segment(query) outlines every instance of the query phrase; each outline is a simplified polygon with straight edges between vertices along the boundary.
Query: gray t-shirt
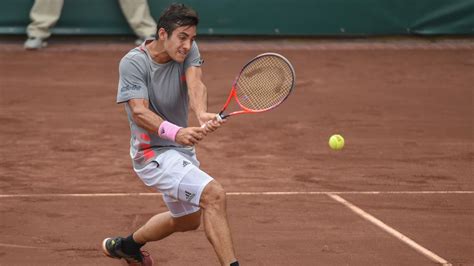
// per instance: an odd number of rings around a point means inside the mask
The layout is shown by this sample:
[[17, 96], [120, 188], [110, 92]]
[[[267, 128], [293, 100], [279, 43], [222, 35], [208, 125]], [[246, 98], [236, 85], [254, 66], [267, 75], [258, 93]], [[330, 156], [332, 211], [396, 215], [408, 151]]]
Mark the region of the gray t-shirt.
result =
[[[188, 127], [188, 93], [185, 74], [186, 70], [192, 66], [201, 66], [202, 62], [197, 45], [194, 41], [192, 46], [184, 62], [180, 63], [173, 61], [163, 64], [157, 63], [151, 59], [145, 44], [133, 49], [122, 58], [119, 67], [119, 72], [120, 76], [119, 80], [117, 98], [117, 103], [125, 103], [131, 99], [147, 99], [149, 102], [149, 109], [158, 115], [163, 119], [182, 127]], [[130, 154], [133, 160], [135, 167], [140, 167], [155, 159], [158, 154], [164, 149], [170, 148], [186, 148], [174, 142], [166, 140], [160, 138], [157, 133], [151, 133], [141, 128], [134, 122], [128, 102], [125, 106], [131, 131]]]

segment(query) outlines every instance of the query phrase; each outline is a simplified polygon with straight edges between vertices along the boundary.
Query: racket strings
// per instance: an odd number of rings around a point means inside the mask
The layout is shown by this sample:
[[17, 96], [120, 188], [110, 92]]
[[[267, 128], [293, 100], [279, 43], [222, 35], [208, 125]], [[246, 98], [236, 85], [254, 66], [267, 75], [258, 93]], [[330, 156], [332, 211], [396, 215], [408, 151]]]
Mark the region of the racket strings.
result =
[[247, 65], [242, 71], [237, 81], [236, 86], [237, 97], [241, 105], [247, 109], [256, 110], [262, 110], [274, 107], [278, 105], [286, 98], [293, 88], [294, 82], [294, 72], [292, 68], [286, 60], [276, 55], [266, 55], [256, 59]]

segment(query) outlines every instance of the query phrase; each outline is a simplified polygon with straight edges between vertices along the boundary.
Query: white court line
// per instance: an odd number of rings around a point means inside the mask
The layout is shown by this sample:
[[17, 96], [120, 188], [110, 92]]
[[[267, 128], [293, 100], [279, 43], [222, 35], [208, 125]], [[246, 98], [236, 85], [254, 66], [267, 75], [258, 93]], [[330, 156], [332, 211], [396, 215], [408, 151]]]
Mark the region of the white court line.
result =
[[332, 191], [334, 192], [326, 191], [327, 192], [321, 191], [303, 191], [301, 192], [228, 192], [227, 195], [317, 195], [340, 194], [370, 194], [368, 195], [377, 194], [474, 194], [474, 191]]
[[0, 243], [0, 247], [15, 248], [32, 249], [47, 249], [49, 248], [41, 247], [30, 246], [24, 245], [20, 245], [10, 244]]
[[338, 195], [328, 193], [328, 196], [344, 205], [360, 216], [379, 227], [385, 231], [398, 239], [413, 248], [433, 261], [440, 264], [445, 265], [452, 265], [448, 261], [439, 256], [427, 249], [418, 244], [406, 236], [392, 228], [373, 216], [358, 207], [347, 201]]
[[[270, 195], [317, 195], [340, 194], [359, 194], [363, 195], [368, 194], [368, 195], [387, 194], [474, 194], [474, 191], [331, 191], [301, 191], [299, 192], [227, 192], [226, 194], [230, 196], [263, 195], [261, 196]], [[161, 193], [73, 193], [69, 194], [63, 193], [47, 193], [43, 194], [0, 194], [0, 198], [19, 198], [52, 197], [117, 197], [140, 196], [161, 196]]]

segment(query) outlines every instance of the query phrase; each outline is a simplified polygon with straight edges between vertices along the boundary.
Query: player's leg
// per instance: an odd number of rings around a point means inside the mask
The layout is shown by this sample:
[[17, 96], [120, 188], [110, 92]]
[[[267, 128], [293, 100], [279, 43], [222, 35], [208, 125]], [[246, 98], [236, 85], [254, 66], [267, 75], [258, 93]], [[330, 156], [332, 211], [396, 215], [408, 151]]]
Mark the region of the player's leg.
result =
[[139, 38], [137, 41], [137, 45], [142, 41], [147, 38], [154, 36], [156, 32], [156, 23], [150, 13], [150, 9], [146, 0], [119, 0], [120, 6], [124, 15], [127, 19], [128, 23], [135, 33]]
[[[225, 193], [221, 186], [208, 175], [197, 167], [199, 163], [192, 154], [185, 154], [171, 150], [159, 155], [155, 161], [140, 169], [134, 169], [144, 183], [149, 186], [155, 187], [164, 194], [163, 198], [170, 212], [159, 214], [153, 217], [136, 232], [125, 239], [124, 246], [131, 246], [137, 253], [146, 242], [160, 240], [175, 232], [193, 230], [199, 228], [201, 212], [204, 214], [204, 223], [206, 234], [214, 248], [220, 261], [224, 266], [236, 262], [226, 214]], [[201, 211], [199, 206], [203, 207]]]
[[198, 205], [200, 196], [205, 185], [213, 179], [209, 176], [204, 174], [196, 166], [200, 164], [195, 157], [194, 153], [190, 151], [186, 154], [173, 150], [169, 150], [157, 156], [156, 160], [141, 168], [134, 169], [142, 181], [148, 186], [154, 187], [159, 191], [163, 193], [163, 200], [170, 211], [153, 216], [147, 223], [134, 233], [134, 239], [141, 244], [151, 241], [160, 240], [175, 232], [182, 232], [196, 229], [199, 227], [201, 219], [201, 212]]
[[205, 188], [201, 196], [200, 204], [203, 210], [203, 219], [206, 236], [213, 246], [216, 253], [222, 265], [229, 265], [236, 262], [230, 229], [227, 218], [226, 203], [226, 197], [225, 192], [221, 185], [215, 181], [211, 181]]
[[165, 238], [175, 232], [183, 232], [188, 231], [195, 230], [200, 227], [201, 215], [201, 211], [197, 211], [197, 212], [180, 217], [173, 217], [170, 212], [166, 212], [158, 214], [154, 216], [144, 225], [133, 234], [133, 237], [136, 242], [140, 244], [145, 244], [146, 242], [157, 241]]
[[[236, 261], [226, 211], [226, 199], [225, 192], [221, 185], [206, 173], [201, 170], [196, 166], [186, 162], [194, 160], [188, 157], [180, 157], [176, 160], [169, 160], [174, 162], [174, 166], [169, 168], [167, 172], [177, 173], [184, 168], [189, 168], [179, 183], [177, 194], [170, 192], [173, 197], [165, 196], [163, 198], [170, 212], [153, 217], [149, 222], [149, 225], [142, 228], [134, 234], [134, 238], [139, 242], [158, 240], [163, 238], [176, 231], [185, 231], [197, 229], [200, 223], [200, 213], [203, 213], [204, 228], [207, 236], [215, 251], [222, 265], [228, 265]], [[198, 206], [202, 207], [200, 212]], [[169, 191], [176, 191], [172, 189]]]
[[51, 36], [50, 29], [58, 20], [60, 16], [63, 5], [63, 0], [36, 0], [30, 12], [31, 23], [28, 25], [27, 30], [28, 38], [25, 44], [25, 49], [38, 49], [43, 47], [47, 44], [42, 41], [46, 39]]
[[[153, 258], [145, 251], [140, 250], [147, 242], [156, 241], [163, 239], [175, 232], [183, 232], [197, 229], [200, 225], [201, 217], [201, 212], [198, 207], [192, 206], [188, 206], [194, 209], [194, 212], [187, 214], [179, 213], [185, 216], [173, 217], [172, 211], [161, 213], [154, 216], [135, 232], [127, 237], [122, 237], [106, 238], [103, 243], [104, 254], [114, 258], [124, 259], [130, 263], [140, 262], [143, 265], [153, 265]], [[179, 205], [180, 201], [172, 201], [174, 204], [175, 202]], [[168, 207], [173, 211], [173, 207]], [[170, 202], [166, 204], [170, 206]]]

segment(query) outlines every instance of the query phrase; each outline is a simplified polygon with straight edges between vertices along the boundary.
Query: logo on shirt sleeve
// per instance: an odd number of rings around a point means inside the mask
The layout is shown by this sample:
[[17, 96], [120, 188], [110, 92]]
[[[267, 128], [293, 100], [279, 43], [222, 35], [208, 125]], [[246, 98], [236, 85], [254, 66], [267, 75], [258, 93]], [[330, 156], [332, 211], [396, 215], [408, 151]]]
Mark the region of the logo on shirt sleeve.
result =
[[121, 92], [135, 91], [139, 91], [141, 88], [141, 86], [132, 84], [128, 84], [126, 85], [121, 87]]

